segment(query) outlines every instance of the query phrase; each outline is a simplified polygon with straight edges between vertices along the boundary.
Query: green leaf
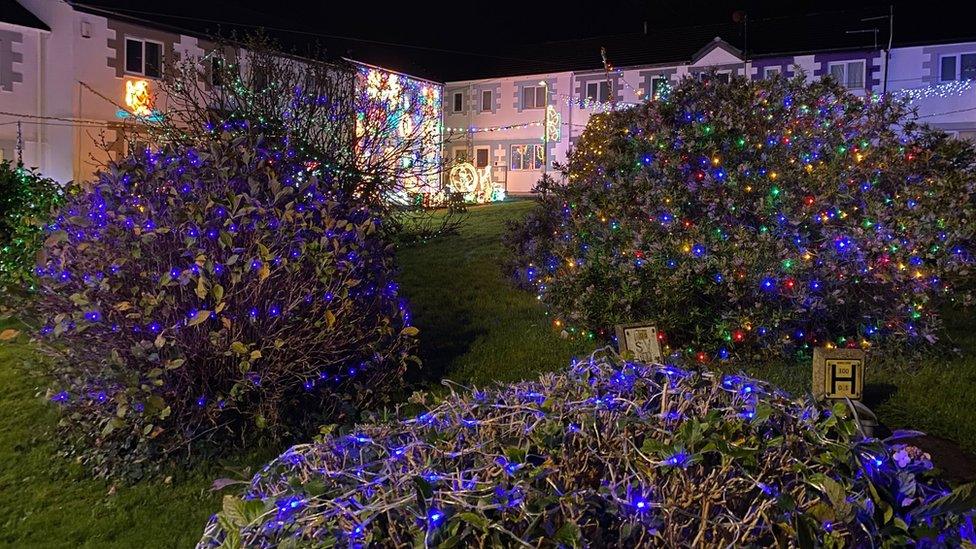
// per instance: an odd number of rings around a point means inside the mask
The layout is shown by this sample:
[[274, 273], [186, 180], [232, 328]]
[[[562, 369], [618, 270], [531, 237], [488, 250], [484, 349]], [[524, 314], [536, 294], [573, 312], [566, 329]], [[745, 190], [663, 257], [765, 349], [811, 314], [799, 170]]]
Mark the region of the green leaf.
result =
[[577, 524], [571, 522], [567, 522], [557, 530], [554, 536], [555, 541], [575, 547], [580, 546], [581, 534], [580, 530]]
[[209, 318], [211, 312], [208, 310], [202, 310], [197, 312], [195, 316], [188, 322], [187, 326], [194, 326], [199, 324], [203, 322]]
[[976, 509], [976, 483], [969, 483], [957, 487], [949, 494], [919, 507], [913, 511], [913, 515], [917, 517], [934, 517], [945, 514], [966, 512]]
[[233, 352], [239, 355], [243, 355], [247, 353], [247, 346], [239, 341], [234, 341], [230, 347]]
[[483, 531], [488, 529], [489, 524], [489, 520], [482, 516], [472, 512], [464, 512], [456, 515], [455, 518], [472, 525]]

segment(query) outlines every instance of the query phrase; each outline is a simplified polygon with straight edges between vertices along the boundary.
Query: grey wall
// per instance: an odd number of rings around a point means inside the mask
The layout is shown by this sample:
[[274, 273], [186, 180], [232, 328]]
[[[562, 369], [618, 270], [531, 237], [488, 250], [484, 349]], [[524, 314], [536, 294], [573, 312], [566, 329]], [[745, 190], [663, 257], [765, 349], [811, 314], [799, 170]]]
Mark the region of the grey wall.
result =
[[13, 43], [22, 43], [23, 39], [23, 35], [17, 32], [6, 30], [0, 30], [0, 91], [13, 91], [13, 84], [16, 82], [23, 82], [23, 74], [14, 71], [13, 63], [22, 63], [23, 61], [21, 53], [13, 51]]

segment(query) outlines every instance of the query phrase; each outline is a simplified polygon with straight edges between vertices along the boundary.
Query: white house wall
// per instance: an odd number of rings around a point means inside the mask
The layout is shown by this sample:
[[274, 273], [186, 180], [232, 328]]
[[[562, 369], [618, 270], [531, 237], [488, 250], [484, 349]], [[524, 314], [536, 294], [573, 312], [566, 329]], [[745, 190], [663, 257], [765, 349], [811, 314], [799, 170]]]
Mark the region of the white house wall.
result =
[[[777, 66], [787, 77], [803, 72], [809, 81], [828, 74], [830, 62], [865, 60], [865, 88], [851, 91], [860, 95], [881, 93], [886, 87], [889, 92], [905, 95], [906, 90], [915, 90], [912, 105], [918, 109], [919, 121], [966, 138], [976, 138], [976, 81], [939, 83], [939, 55], [976, 53], [976, 42], [967, 43], [897, 48], [893, 49], [886, 66], [883, 51], [868, 50], [760, 58], [745, 62], [723, 47], [715, 47], [692, 64], [683, 64], [617, 68], [609, 75], [614, 87], [612, 97], [620, 104], [632, 104], [642, 101], [654, 77], [666, 76], [673, 85], [682, 79], [712, 70], [761, 79], [765, 66]], [[518, 107], [516, 95], [519, 82], [556, 81], [549, 101], [558, 108], [562, 118], [561, 139], [551, 147], [551, 161], [563, 163], [592, 113], [606, 109], [608, 105], [585, 105], [585, 82], [604, 80], [608, 77], [602, 69], [455, 82], [445, 84], [445, 127], [456, 129], [445, 148], [445, 158], [451, 158], [456, 147], [464, 148], [471, 159], [477, 147], [490, 146], [493, 171], [503, 179], [508, 194], [528, 194], [541, 176], [542, 170], [514, 171], [510, 169], [510, 145], [517, 143], [542, 143], [542, 128], [538, 126], [492, 131], [464, 132], [465, 128], [481, 129], [514, 126], [543, 120], [543, 110], [522, 111]], [[497, 108], [482, 112], [478, 106], [482, 89], [500, 89], [501, 100]], [[452, 113], [453, 91], [464, 91], [463, 112]]]

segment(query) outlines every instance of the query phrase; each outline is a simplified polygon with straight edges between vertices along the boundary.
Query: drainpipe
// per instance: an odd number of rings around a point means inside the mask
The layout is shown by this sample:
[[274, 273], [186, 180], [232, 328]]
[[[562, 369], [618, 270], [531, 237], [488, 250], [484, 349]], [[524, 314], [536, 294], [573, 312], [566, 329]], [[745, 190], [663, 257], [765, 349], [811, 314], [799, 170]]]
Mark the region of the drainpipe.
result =
[[[38, 31], [37, 35], [38, 39], [36, 71], [36, 115], [41, 116], [47, 115], [44, 111], [43, 92], [46, 88], [43, 79], [42, 62], [44, 58], [43, 52], [45, 48], [47, 37], [42, 31]], [[42, 124], [35, 124], [36, 158], [37, 165], [44, 171], [49, 173], [48, 167], [45, 162], [46, 134], [46, 127]]]

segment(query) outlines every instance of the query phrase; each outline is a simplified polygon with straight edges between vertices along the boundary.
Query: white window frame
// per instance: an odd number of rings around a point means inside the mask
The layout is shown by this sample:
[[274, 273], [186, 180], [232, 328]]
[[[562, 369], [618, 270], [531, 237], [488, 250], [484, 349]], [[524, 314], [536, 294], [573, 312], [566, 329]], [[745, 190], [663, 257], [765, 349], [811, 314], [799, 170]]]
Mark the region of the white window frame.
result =
[[769, 79], [775, 76], [778, 76], [782, 74], [782, 70], [780, 66], [768, 66], [763, 68], [763, 79]]
[[[586, 82], [584, 93], [584, 100], [597, 103], [605, 103], [609, 101], [612, 91], [610, 88], [610, 84], [605, 80], [594, 81]], [[604, 89], [606, 92], [606, 100], [601, 102], [600, 98]], [[594, 93], [591, 95], [591, 86], [593, 86]]]
[[[522, 110], [538, 109], [542, 109], [546, 107], [548, 103], [548, 99], [547, 95], [546, 86], [536, 85], [526, 85], [521, 88], [520, 93], [520, 101]], [[526, 105], [525, 100], [527, 89], [532, 89], [533, 102], [533, 106]], [[540, 88], [542, 90], [543, 98], [542, 104], [538, 104], [539, 92]]]
[[[938, 70], [938, 81], [943, 82], [958, 81], [962, 80], [962, 56], [967, 55], [976, 55], [976, 51], [971, 52], [964, 52], [940, 55], [938, 59], [937, 72]], [[952, 79], [943, 79], [942, 68], [943, 59], [947, 58], [954, 58], [955, 62], [954, 73]]]
[[[514, 143], [510, 145], [509, 151], [510, 153], [509, 164], [511, 171], [541, 171], [546, 160], [545, 155], [538, 162], [538, 166], [535, 165], [538, 157], [538, 149], [544, 150], [542, 143]], [[524, 161], [524, 154], [521, 158], [521, 161], [518, 167], [513, 166], [512, 163], [516, 157], [514, 153], [514, 148], [523, 146], [527, 147], [527, 152], [531, 150], [532, 158], [532, 162], [527, 168]]]
[[494, 95], [492, 90], [481, 90], [480, 103], [480, 112], [492, 112], [494, 109]]
[[[833, 68], [838, 66], [843, 68], [844, 72], [844, 77], [840, 84], [849, 89], [857, 90], [866, 89], [867, 85], [867, 64], [865, 60], [861, 59], [853, 59], [844, 61], [832, 62], [828, 63], [827, 74], [833, 76]], [[851, 86], [851, 74], [849, 70], [851, 64], [859, 64], [861, 68], [861, 86]]]
[[[126, 74], [138, 75], [148, 78], [161, 78], [163, 74], [163, 60], [165, 52], [163, 43], [155, 40], [148, 39], [130, 36], [125, 36], [123, 42], [123, 69]], [[146, 53], [146, 43], [151, 43], [159, 46], [159, 75], [146, 75], [146, 69], [147, 56]], [[141, 68], [138, 72], [129, 69], [128, 62], [128, 42], [140, 42], [142, 51]]]
[[[463, 92], [459, 91], [452, 92], [452, 102], [451, 104], [453, 113], [459, 113], [464, 111], [464, 103]], [[460, 101], [457, 99], [460, 98]]]

